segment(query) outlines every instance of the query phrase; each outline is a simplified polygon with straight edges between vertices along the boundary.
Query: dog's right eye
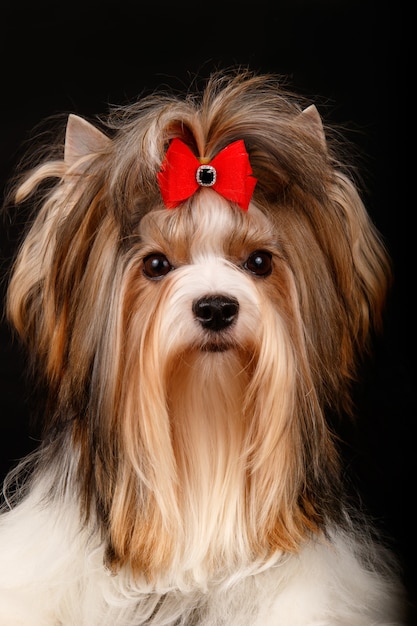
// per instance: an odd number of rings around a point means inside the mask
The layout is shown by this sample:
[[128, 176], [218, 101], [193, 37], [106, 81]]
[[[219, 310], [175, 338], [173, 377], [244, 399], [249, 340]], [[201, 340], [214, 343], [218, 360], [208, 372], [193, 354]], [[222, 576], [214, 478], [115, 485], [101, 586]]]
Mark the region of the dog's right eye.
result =
[[146, 277], [152, 279], [157, 279], [161, 278], [171, 271], [173, 267], [168, 260], [164, 254], [160, 253], [153, 253], [145, 257], [143, 261], [143, 272]]

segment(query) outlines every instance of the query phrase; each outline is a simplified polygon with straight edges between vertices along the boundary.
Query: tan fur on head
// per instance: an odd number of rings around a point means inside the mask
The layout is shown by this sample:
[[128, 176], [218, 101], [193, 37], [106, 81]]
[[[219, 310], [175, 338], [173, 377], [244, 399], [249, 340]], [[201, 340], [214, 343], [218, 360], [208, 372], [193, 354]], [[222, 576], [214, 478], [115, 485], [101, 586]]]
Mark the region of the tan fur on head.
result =
[[[153, 580], [181, 571], [197, 580], [209, 573], [225, 574], [227, 567], [265, 561], [279, 551], [296, 551], [309, 532], [318, 532], [327, 517], [337, 517], [337, 455], [324, 417], [327, 410], [349, 409], [349, 385], [373, 324], [379, 326], [390, 270], [385, 251], [356, 190], [328, 145], [317, 108], [303, 105], [284, 91], [274, 77], [241, 74], [211, 77], [202, 97], [155, 96], [113, 111], [108, 122], [108, 136], [77, 116], [69, 117], [64, 158], [40, 165], [17, 191], [18, 201], [35, 192], [38, 183], [50, 176], [57, 178], [19, 253], [9, 287], [8, 316], [31, 349], [50, 386], [53, 411], [49, 427], [68, 436], [80, 462], [73, 479], [82, 498], [85, 517], [97, 517], [107, 538], [109, 564], [115, 569], [124, 563]], [[197, 156], [210, 159], [231, 142], [243, 138], [257, 184], [247, 215], [211, 190], [201, 189], [178, 210], [163, 207], [156, 176], [171, 138], [181, 138]], [[191, 304], [199, 295], [229, 293], [240, 302], [239, 320], [222, 340], [221, 350], [207, 349], [207, 339], [192, 317]], [[255, 250], [267, 250], [272, 256], [272, 274], [266, 278], [252, 277], [244, 268], [245, 259]], [[175, 270], [154, 282], [143, 274], [144, 258], [156, 250], [167, 257]]]

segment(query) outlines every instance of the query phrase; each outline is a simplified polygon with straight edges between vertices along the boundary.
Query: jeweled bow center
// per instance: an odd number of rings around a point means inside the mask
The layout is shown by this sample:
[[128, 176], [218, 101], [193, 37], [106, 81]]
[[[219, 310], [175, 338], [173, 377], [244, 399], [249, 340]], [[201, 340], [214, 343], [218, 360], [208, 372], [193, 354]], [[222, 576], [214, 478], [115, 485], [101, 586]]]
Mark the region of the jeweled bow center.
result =
[[197, 168], [196, 174], [196, 179], [197, 183], [201, 186], [205, 186], [209, 187], [214, 185], [217, 178], [217, 174], [216, 170], [213, 166], [209, 165], [202, 165]]

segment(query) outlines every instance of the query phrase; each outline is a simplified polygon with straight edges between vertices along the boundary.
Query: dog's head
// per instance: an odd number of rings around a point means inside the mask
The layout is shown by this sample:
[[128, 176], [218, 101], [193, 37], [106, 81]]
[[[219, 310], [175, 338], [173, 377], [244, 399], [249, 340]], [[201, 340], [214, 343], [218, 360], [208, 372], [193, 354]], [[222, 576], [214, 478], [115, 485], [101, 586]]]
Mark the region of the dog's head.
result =
[[[326, 411], [349, 408], [349, 388], [357, 357], [366, 349], [370, 327], [379, 324], [390, 270], [385, 251], [355, 188], [327, 141], [318, 111], [284, 92], [275, 77], [240, 74], [211, 77], [202, 96], [155, 95], [112, 112], [106, 133], [76, 116], [69, 117], [63, 156], [42, 162], [17, 189], [18, 201], [30, 195], [39, 183], [52, 177], [57, 182], [42, 195], [40, 209], [19, 252], [10, 284], [8, 304], [9, 317], [29, 346], [51, 389], [52, 408], [47, 427], [54, 436], [50, 456], [77, 491], [86, 518], [96, 518], [106, 535], [109, 562], [115, 569], [124, 563], [152, 578], [178, 569], [203, 578], [206, 572], [266, 559], [279, 550], [296, 550], [307, 533], [318, 531], [336, 509], [337, 456], [325, 418]], [[244, 174], [233, 157], [227, 166], [238, 192], [236, 198], [213, 184], [218, 156], [237, 145], [244, 154]], [[170, 148], [179, 145], [192, 161], [205, 166], [204, 180], [183, 181], [185, 165], [173, 161]], [[168, 197], [172, 186], [191, 187], [189, 195], [173, 203]]]

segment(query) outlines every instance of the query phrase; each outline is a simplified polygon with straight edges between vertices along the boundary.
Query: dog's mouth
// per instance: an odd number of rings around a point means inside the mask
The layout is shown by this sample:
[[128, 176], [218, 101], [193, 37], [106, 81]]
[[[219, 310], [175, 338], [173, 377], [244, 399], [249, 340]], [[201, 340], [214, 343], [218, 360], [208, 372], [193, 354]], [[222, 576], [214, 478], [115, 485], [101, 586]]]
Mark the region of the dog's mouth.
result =
[[197, 347], [200, 352], [213, 353], [221, 353], [235, 349], [239, 345], [231, 328], [220, 331], [206, 331], [200, 335], [200, 339], [197, 343]]
[[229, 341], [222, 341], [216, 340], [218, 341], [208, 341], [201, 345], [200, 350], [204, 352], [211, 352], [215, 353], [224, 352], [232, 348], [233, 344]]

